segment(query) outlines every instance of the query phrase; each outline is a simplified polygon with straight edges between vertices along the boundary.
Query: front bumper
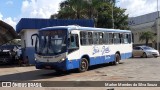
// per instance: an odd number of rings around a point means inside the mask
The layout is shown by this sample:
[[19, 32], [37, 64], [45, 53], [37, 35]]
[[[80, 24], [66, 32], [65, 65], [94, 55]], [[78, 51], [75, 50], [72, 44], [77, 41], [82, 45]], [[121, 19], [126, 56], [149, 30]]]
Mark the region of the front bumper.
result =
[[0, 58], [0, 63], [2, 63], [6, 64], [12, 62], [12, 58]]
[[149, 52], [148, 54], [147, 52], [147, 57], [159, 57], [159, 53], [155, 52]]
[[155, 57], [159, 57], [159, 54], [151, 54]]
[[52, 69], [56, 70], [60, 70], [65, 71], [66, 69], [66, 65], [65, 61], [61, 62], [36, 62], [35, 66], [37, 70], [38, 69], [47, 69], [54, 70]]

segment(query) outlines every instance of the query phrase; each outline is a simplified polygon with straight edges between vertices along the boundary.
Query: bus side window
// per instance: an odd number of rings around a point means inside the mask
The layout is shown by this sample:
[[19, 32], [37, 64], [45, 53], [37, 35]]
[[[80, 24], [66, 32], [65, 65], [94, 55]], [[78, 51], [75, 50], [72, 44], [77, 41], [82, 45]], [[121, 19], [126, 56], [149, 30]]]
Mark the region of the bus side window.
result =
[[78, 34], [75, 34], [76, 46], [79, 47], [79, 41]]
[[103, 44], [103, 37], [104, 39], [103, 33], [99, 33], [99, 44]]
[[108, 44], [109, 42], [109, 33], [104, 33], [104, 44]]
[[99, 44], [99, 36], [98, 32], [94, 32], [93, 35], [93, 43], [95, 44]]
[[120, 43], [124, 44], [122, 43], [124, 43], [123, 34], [121, 32], [120, 37]]
[[89, 45], [93, 44], [93, 41], [92, 32], [88, 32], [88, 41]]
[[119, 44], [120, 42], [120, 34], [118, 33], [114, 33], [114, 44]]
[[131, 43], [132, 42], [132, 38], [131, 34], [128, 34], [128, 43]]
[[121, 43], [121, 34], [119, 32], [118, 36], [119, 38], [118, 39], [120, 45]]
[[81, 45], [87, 45], [87, 32], [83, 31], [81, 31], [80, 34], [80, 39]]
[[128, 34], [126, 32], [124, 35], [124, 42], [125, 44], [129, 43], [128, 40]]
[[68, 38], [69, 45], [68, 49], [68, 53], [71, 53], [79, 49], [79, 41], [78, 34], [73, 34], [69, 37], [71, 38]]
[[113, 34], [111, 33], [109, 33], [109, 44], [113, 44]]
[[73, 36], [72, 34], [69, 40], [70, 40], [69, 43], [70, 41], [69, 48], [78, 48], [79, 46], [78, 39], [78, 35], [77, 34], [73, 34]]
[[93, 44], [96, 44], [96, 36], [94, 31], [93, 34]]

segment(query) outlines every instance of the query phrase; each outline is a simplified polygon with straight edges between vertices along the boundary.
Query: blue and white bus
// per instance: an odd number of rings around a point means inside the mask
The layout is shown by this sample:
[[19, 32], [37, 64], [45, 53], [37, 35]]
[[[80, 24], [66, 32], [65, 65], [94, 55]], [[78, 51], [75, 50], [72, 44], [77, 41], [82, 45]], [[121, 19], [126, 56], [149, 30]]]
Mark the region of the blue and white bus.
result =
[[88, 67], [94, 65], [106, 63], [112, 63], [116, 65], [119, 64], [120, 60], [126, 59], [131, 57], [132, 55], [132, 36], [131, 31], [127, 30], [109, 29], [100, 28], [88, 27], [84, 27], [72, 25], [73, 26], [57, 26], [44, 28], [39, 30], [38, 34], [34, 34], [31, 36], [32, 42], [32, 46], [33, 44], [33, 36], [36, 37], [35, 46], [35, 54], [36, 68], [39, 69], [49, 69], [62, 70], [64, 71], [72, 69], [77, 69], [81, 72], [88, 70]]

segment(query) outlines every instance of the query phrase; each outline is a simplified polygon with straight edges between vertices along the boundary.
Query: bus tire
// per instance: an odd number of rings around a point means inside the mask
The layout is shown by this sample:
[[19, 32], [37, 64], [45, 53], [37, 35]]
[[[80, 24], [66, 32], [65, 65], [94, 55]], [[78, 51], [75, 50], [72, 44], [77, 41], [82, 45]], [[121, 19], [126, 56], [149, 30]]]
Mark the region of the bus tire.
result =
[[115, 59], [113, 63], [114, 65], [118, 65], [120, 61], [120, 55], [116, 53], [115, 55]]
[[86, 58], [82, 58], [80, 62], [80, 65], [78, 70], [80, 71], [78, 72], [84, 72], [88, 70], [88, 60]]

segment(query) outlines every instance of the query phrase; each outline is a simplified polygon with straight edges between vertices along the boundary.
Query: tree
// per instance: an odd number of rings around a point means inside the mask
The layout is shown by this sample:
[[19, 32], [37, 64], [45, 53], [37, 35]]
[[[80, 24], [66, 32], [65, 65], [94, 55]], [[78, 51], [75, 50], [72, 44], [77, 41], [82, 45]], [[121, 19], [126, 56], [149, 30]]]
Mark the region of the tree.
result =
[[139, 41], [144, 41], [145, 39], [145, 43], [147, 47], [149, 40], [153, 40], [154, 38], [154, 33], [153, 33], [149, 31], [145, 31], [147, 32], [142, 32], [142, 33], [139, 38]]
[[[67, 0], [65, 1], [60, 3], [60, 11], [58, 11], [57, 18], [62, 19], [79, 19], [84, 18], [85, 13], [84, 15], [85, 10], [84, 12], [85, 9], [86, 1], [82, 0]], [[53, 16], [55, 16], [54, 14]]]
[[115, 0], [67, 0], [60, 3], [60, 11], [59, 9], [58, 14], [55, 14], [51, 15], [51, 18], [58, 19], [91, 19], [95, 21], [95, 23], [96, 27], [107, 28], [112, 28], [112, 10], [113, 8], [114, 15], [113, 13], [114, 21], [115, 28], [120, 29], [128, 29], [128, 15], [126, 15], [124, 14], [126, 10], [115, 6]]

